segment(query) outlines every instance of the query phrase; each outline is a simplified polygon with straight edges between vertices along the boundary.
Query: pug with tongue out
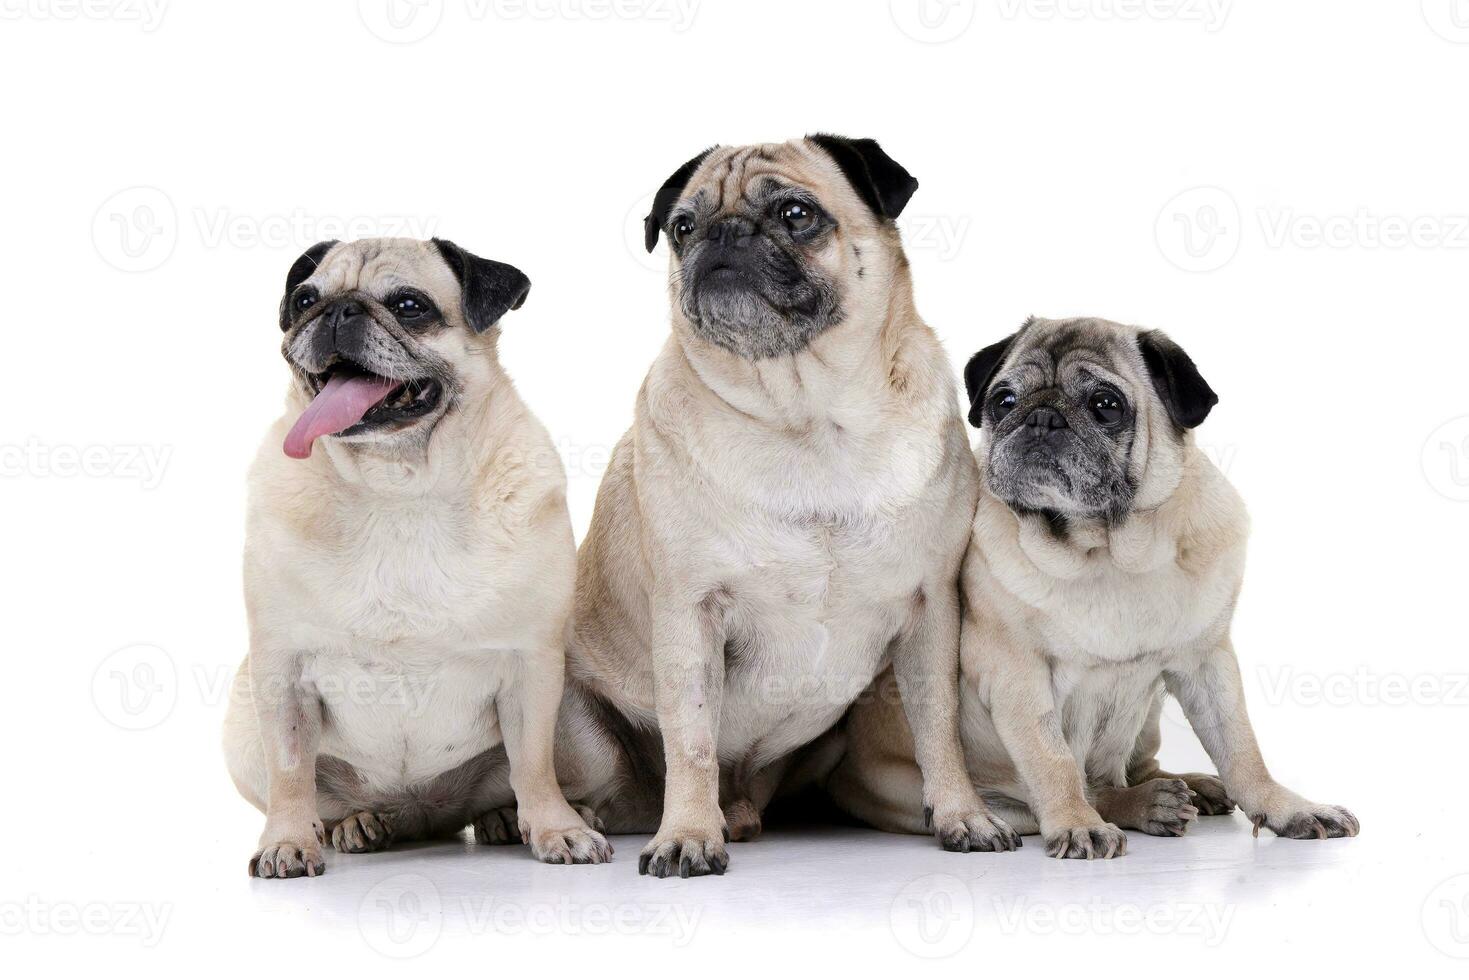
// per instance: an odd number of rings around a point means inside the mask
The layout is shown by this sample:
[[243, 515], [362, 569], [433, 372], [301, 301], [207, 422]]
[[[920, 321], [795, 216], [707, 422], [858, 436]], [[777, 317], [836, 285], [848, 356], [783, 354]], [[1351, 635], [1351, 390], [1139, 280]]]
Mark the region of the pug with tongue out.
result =
[[267, 816], [249, 871], [256, 877], [285, 878], [322, 874], [327, 841], [339, 852], [378, 851], [396, 842], [454, 835], [473, 824], [480, 840], [509, 841], [504, 812], [517, 813], [514, 834], [542, 861], [565, 864], [606, 862], [611, 848], [566, 800], [557, 782], [552, 744], [563, 679], [563, 637], [572, 601], [575, 557], [561, 462], [546, 432], [522, 402], [497, 359], [498, 320], [525, 300], [530, 281], [515, 267], [476, 256], [445, 240], [378, 239], [314, 245], [291, 266], [280, 308], [283, 354], [293, 373], [286, 415], [273, 427], [251, 471], [244, 575], [251, 648], [235, 679], [223, 737], [229, 771], [240, 793]]

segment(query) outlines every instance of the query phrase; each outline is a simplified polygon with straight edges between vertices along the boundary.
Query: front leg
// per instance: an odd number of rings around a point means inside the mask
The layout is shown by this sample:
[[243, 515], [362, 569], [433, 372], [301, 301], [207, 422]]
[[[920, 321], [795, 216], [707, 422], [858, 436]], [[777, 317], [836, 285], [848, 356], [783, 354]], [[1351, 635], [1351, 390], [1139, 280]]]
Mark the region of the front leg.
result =
[[992, 622], [966, 631], [965, 644], [978, 644], [983, 653], [972, 657], [966, 652], [965, 663], [984, 663], [986, 673], [976, 678], [1001, 740], [1029, 794], [1029, 806], [1038, 819], [1047, 855], [1059, 858], [1111, 858], [1126, 854], [1126, 836], [1116, 825], [1105, 820], [1088, 800], [1082, 771], [1065, 738], [1051, 686], [1049, 663], [1042, 655], [1006, 641], [1006, 627]]
[[1194, 730], [1219, 771], [1228, 794], [1253, 821], [1257, 835], [1260, 826], [1266, 826], [1280, 836], [1302, 839], [1354, 836], [1360, 831], [1356, 817], [1344, 808], [1313, 803], [1277, 783], [1268, 772], [1249, 720], [1237, 660], [1227, 639], [1218, 646], [1186, 664], [1165, 673], [1167, 687], [1178, 698]]
[[[553, 864], [595, 864], [610, 861], [613, 850], [603, 836], [588, 826], [580, 814], [568, 804], [557, 780], [554, 764], [555, 726], [562, 693], [564, 670], [564, 652], [558, 644], [520, 655], [515, 681], [497, 700], [499, 718], [510, 768], [510, 783], [516, 799], [517, 829], [538, 860]], [[480, 821], [476, 821], [476, 836], [480, 835]]]
[[718, 737], [724, 689], [725, 593], [717, 589], [693, 602], [673, 596], [655, 598], [653, 605], [653, 663], [655, 704], [664, 747], [667, 772], [662, 820], [657, 834], [641, 853], [638, 872], [659, 877], [723, 874], [727, 866], [726, 830], [719, 803]]
[[957, 588], [948, 587], [920, 592], [915, 598], [914, 620], [896, 644], [893, 656], [894, 670], [913, 740], [916, 761], [922, 774], [924, 812], [927, 823], [946, 851], [1008, 851], [1021, 847], [1021, 837], [983, 804], [968, 774], [958, 733], [959, 619]]
[[319, 818], [316, 799], [316, 765], [321, 723], [321, 710], [318, 691], [302, 677], [302, 659], [297, 653], [257, 649], [250, 654], [251, 687], [267, 774], [266, 824], [248, 868], [251, 876], [265, 878], [315, 877], [326, 871], [322, 851], [326, 839], [324, 826]]

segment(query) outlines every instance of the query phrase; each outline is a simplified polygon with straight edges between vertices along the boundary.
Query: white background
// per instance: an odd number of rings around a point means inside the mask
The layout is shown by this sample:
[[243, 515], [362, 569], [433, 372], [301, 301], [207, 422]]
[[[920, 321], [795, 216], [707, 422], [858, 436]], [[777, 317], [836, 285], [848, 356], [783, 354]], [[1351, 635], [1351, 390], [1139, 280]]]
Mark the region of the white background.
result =
[[[386, 973], [411, 952], [415, 969], [773, 972], [789, 968], [979, 972], [1072, 969], [1100, 975], [1392, 967], [1401, 976], [1462, 970], [1469, 955], [1469, 871], [1463, 753], [1469, 709], [1464, 561], [1469, 532], [1469, 403], [1466, 319], [1469, 1], [1065, 0], [790, 2], [767, 0], [398, 1], [396, 30], [383, 0], [326, 4], [0, 0], [6, 176], [0, 254], [10, 297], [3, 452], [5, 804], [0, 809], [0, 941], [21, 976], [48, 964], [161, 976], [227, 971]], [[318, 238], [435, 233], [524, 269], [535, 283], [527, 306], [504, 320], [503, 361], [566, 455], [577, 534], [584, 532], [601, 469], [666, 328], [665, 252], [643, 255], [639, 219], [665, 175], [708, 144], [788, 139], [816, 129], [876, 138], [922, 182], [903, 221], [921, 312], [943, 337], [955, 365], [1034, 314], [1095, 314], [1170, 330], [1223, 397], [1198, 438], [1251, 502], [1252, 562], [1235, 630], [1256, 725], [1277, 777], [1303, 793], [1356, 810], [1364, 836], [1325, 844], [1251, 838], [1242, 816], [1210, 822], [1182, 841], [1140, 840], [1120, 862], [1048, 862], [1034, 841], [1014, 856], [944, 855], [928, 839], [785, 833], [733, 849], [729, 876], [679, 883], [637, 878], [635, 838], [603, 869], [541, 868], [523, 850], [447, 845], [349, 860], [328, 852], [329, 874], [315, 882], [249, 882], [244, 872], [261, 820], [231, 789], [217, 748], [227, 680], [245, 650], [240, 580], [245, 469], [286, 388], [275, 316], [285, 269]], [[1164, 762], [1200, 763], [1174, 708]]]

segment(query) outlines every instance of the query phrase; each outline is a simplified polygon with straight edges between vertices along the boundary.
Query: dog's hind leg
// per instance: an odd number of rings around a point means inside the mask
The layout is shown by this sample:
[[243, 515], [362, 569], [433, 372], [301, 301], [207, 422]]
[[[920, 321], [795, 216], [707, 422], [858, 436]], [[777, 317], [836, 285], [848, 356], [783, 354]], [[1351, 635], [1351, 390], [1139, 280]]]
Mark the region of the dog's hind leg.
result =
[[[1182, 780], [1187, 786], [1190, 796], [1188, 802], [1202, 815], [1224, 815], [1233, 811], [1235, 804], [1230, 798], [1221, 779], [1215, 775], [1203, 773], [1176, 774], [1161, 769], [1157, 760], [1157, 754], [1161, 747], [1161, 715], [1166, 694], [1159, 692], [1155, 696], [1149, 710], [1149, 714], [1140, 732], [1127, 768], [1128, 786], [1137, 787], [1154, 780]], [[1149, 833], [1144, 827], [1134, 827]]]

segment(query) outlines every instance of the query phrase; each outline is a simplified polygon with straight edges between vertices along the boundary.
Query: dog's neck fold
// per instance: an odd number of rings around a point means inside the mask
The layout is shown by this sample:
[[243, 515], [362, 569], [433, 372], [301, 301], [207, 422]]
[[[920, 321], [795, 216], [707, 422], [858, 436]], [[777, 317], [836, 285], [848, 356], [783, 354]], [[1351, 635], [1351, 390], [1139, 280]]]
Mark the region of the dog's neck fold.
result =
[[[1010, 509], [1020, 549], [1033, 564], [1045, 574], [1061, 580], [1072, 580], [1101, 565], [1130, 574], [1144, 574], [1164, 567], [1177, 561], [1186, 518], [1183, 501], [1194, 500], [1193, 490], [1198, 481], [1196, 449], [1188, 442], [1180, 469], [1169, 476], [1166, 494], [1157, 489], [1149, 496], [1149, 507], [1135, 507], [1119, 520], [1067, 517], [1062, 528], [1042, 514], [1019, 514]], [[1009, 509], [986, 489], [982, 494], [991, 501]]]
[[813, 338], [806, 348], [794, 354], [749, 361], [699, 336], [675, 307], [672, 343], [691, 374], [712, 397], [711, 403], [760, 423], [773, 431], [800, 434], [827, 423], [856, 434], [890, 424], [882, 405], [897, 400], [953, 399], [952, 382], [939, 379], [931, 354], [942, 351], [936, 340], [926, 345], [924, 335], [930, 332], [914, 309], [910, 281], [905, 266], [894, 271], [884, 302], [874, 309], [857, 310]]

